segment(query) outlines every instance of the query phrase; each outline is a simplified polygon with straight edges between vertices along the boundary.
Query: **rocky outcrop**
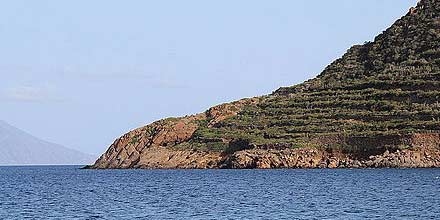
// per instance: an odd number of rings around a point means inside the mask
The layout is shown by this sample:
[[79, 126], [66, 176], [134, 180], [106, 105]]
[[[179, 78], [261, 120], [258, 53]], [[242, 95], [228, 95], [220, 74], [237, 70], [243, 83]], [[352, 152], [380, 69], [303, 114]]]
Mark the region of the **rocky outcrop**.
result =
[[95, 168], [131, 168], [140, 166], [139, 161], [145, 161], [144, 157], [149, 155], [155, 147], [165, 147], [175, 145], [182, 142], [187, 141], [198, 127], [196, 120], [206, 118], [205, 113], [193, 116], [181, 118], [176, 118], [161, 120], [147, 126], [131, 131], [115, 141], [109, 148], [95, 163], [92, 167]]
[[216, 125], [218, 123], [228, 118], [235, 116], [241, 111], [243, 107], [256, 104], [259, 102], [259, 98], [255, 97], [257, 98], [243, 99], [235, 102], [222, 104], [211, 108], [205, 113], [207, 118], [209, 119], [208, 127], [212, 127]]
[[294, 86], [281, 88], [269, 95], [242, 100], [213, 107], [200, 114], [179, 118], [164, 119], [130, 132], [115, 141], [105, 153], [89, 168], [186, 168], [345, 168], [382, 167], [440, 167], [439, 139], [440, 126], [440, 0], [421, 0], [416, 7], [375, 38], [373, 42], [353, 46], [340, 58], [328, 66], [315, 78]]
[[[415, 145], [408, 149], [394, 149], [391, 153], [389, 149], [381, 153], [372, 155], [365, 157], [365, 152], [344, 153], [342, 150], [311, 148], [287, 149], [280, 150], [278, 149], [250, 149], [238, 151], [231, 153], [190, 150], [177, 150], [169, 147], [159, 146], [153, 141], [151, 145], [139, 151], [134, 148], [128, 147], [124, 147], [117, 150], [124, 139], [116, 141], [112, 148], [97, 161], [91, 168], [103, 169], [104, 168], [128, 168], [159, 169], [268, 169], [295, 168], [425, 168], [440, 167], [440, 133], [432, 134], [415, 134], [406, 139]], [[157, 134], [159, 138], [167, 135], [170, 129], [165, 129]], [[173, 134], [171, 139], [153, 138], [153, 140], [175, 140], [179, 135]], [[188, 126], [179, 121], [173, 126]]]
[[171, 150], [164, 147], [152, 147], [142, 152], [140, 159], [132, 168], [157, 169], [172, 169], [176, 168], [183, 169], [207, 169], [218, 168], [218, 164], [223, 158], [220, 153], [208, 152], [197, 151], [177, 150]]
[[213, 107], [204, 113], [180, 118], [170, 118], [158, 121], [144, 127], [136, 129], [117, 139], [101, 157], [92, 165], [87, 168], [215, 168], [223, 157], [220, 156], [221, 152], [207, 152], [188, 150], [177, 150], [172, 148], [179, 144], [190, 140], [194, 133], [199, 127], [201, 121], [207, 121], [208, 126], [214, 126], [219, 122], [229, 117], [236, 115], [244, 106], [257, 103], [258, 99], [254, 98], [252, 99], [244, 99], [234, 102]]
[[270, 151], [245, 151], [237, 153], [231, 156], [223, 166], [227, 168], [247, 168], [251, 169], [255, 168], [262, 169], [285, 168], [427, 168], [440, 167], [440, 150], [436, 149], [422, 150], [423, 149], [405, 150], [398, 150], [392, 153], [387, 151], [382, 154], [371, 156], [367, 159], [357, 159], [356, 155], [339, 154], [334, 154], [324, 151], [316, 149], [298, 149], [296, 150]]
[[402, 137], [402, 142], [408, 143], [407, 148], [403, 147], [400, 149], [386, 150], [382, 148], [382, 152], [374, 151], [367, 152], [361, 151], [347, 153], [340, 149], [321, 149], [313, 148], [274, 150], [248, 150], [237, 152], [227, 158], [219, 167], [234, 168], [257, 168], [261, 169], [282, 168], [423, 168], [440, 167], [440, 133], [430, 133], [428, 134], [415, 134]]

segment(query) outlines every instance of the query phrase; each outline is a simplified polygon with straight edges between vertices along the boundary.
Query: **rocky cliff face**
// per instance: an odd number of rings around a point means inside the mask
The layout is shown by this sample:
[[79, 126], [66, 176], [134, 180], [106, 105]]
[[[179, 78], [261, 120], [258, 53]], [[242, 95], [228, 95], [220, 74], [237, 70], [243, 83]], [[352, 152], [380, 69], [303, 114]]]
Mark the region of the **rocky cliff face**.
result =
[[[125, 168], [164, 169], [211, 169], [215, 168], [242, 169], [302, 168], [375, 168], [390, 167], [423, 168], [440, 167], [440, 134], [415, 134], [401, 138], [409, 144], [407, 148], [385, 150], [379, 153], [375, 151], [359, 152], [345, 152], [338, 149], [311, 148], [283, 149], [246, 149], [233, 152], [223, 152], [189, 149], [176, 149], [166, 146], [175, 145], [181, 137], [189, 137], [186, 132], [178, 134], [172, 132], [176, 125], [180, 126], [187, 122], [185, 117], [184, 122], [179, 121], [157, 133], [157, 137], [152, 135], [150, 140], [166, 140], [160, 143], [154, 141], [138, 150], [137, 146], [144, 145], [124, 142], [129, 136], [118, 139], [109, 149], [91, 168], [103, 169], [110, 168], [114, 169]], [[162, 139], [165, 135], [170, 139]]]
[[440, 167], [440, 148], [439, 144], [440, 118], [440, 0], [422, 0], [403, 17], [371, 42], [353, 47], [341, 58], [332, 63], [316, 78], [292, 87], [281, 88], [269, 95], [216, 106], [203, 113], [189, 117], [165, 119], [130, 132], [115, 141], [91, 168], [327, 168], [350, 167]]
[[211, 127], [227, 118], [235, 116], [245, 105], [254, 104], [258, 102], [258, 97], [251, 99], [245, 99], [238, 101], [213, 107], [203, 113], [191, 116], [179, 118], [171, 118], [158, 121], [144, 127], [132, 131], [117, 139], [110, 147], [95, 163], [91, 168], [215, 168], [219, 166], [219, 161], [223, 160], [224, 155], [220, 152], [208, 151], [203, 151], [178, 147], [187, 143], [194, 137], [194, 133], [202, 126]]

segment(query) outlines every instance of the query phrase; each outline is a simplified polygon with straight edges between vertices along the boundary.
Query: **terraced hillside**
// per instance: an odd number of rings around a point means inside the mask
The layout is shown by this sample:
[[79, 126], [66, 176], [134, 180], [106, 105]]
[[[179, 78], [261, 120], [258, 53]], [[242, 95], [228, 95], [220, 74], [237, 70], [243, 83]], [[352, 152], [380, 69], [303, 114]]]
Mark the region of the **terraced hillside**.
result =
[[[368, 163], [375, 155], [391, 154], [400, 155], [402, 150], [410, 155], [424, 152], [417, 158], [423, 160], [428, 151], [438, 156], [440, 123], [440, 0], [422, 0], [403, 17], [371, 42], [353, 47], [341, 58], [332, 63], [316, 78], [295, 86], [278, 89], [270, 95], [243, 100], [214, 107], [205, 112], [195, 116], [163, 120], [131, 132], [118, 139], [96, 163], [93, 168], [248, 168], [311, 167], [331, 167], [331, 158], [337, 161], [335, 167], [341, 167], [344, 160], [348, 167], [357, 166], [400, 166], [422, 167], [413, 163]], [[156, 161], [151, 155], [159, 150], [166, 152], [167, 156]], [[430, 157], [429, 166], [440, 166], [440, 157]], [[185, 153], [185, 159], [174, 161], [176, 152]], [[290, 157], [296, 157], [295, 161], [288, 161]]]

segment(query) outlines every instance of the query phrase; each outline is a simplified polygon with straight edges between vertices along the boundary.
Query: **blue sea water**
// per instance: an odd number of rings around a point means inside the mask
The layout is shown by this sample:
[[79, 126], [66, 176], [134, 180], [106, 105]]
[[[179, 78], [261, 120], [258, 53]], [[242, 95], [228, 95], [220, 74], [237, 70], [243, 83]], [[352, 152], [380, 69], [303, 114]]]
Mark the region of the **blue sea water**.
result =
[[0, 219], [440, 219], [440, 169], [384, 169], [310, 170], [82, 170], [77, 166], [32, 166], [30, 167], [0, 167]]

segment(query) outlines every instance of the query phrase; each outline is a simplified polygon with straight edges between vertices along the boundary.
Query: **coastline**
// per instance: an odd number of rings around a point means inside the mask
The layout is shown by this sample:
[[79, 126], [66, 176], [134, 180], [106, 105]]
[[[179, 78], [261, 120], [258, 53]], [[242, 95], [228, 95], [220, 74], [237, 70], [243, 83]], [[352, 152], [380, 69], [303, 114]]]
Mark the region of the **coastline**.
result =
[[181, 151], [172, 150], [162, 147], [153, 147], [144, 151], [137, 161], [132, 161], [124, 160], [129, 163], [120, 164], [115, 160], [101, 158], [93, 165], [84, 167], [84, 169], [323, 169], [358, 168], [440, 168], [440, 149], [436, 148], [420, 148], [399, 150], [391, 151], [387, 150], [381, 154], [366, 156], [350, 154], [344, 153], [340, 151], [333, 151], [310, 148], [277, 150], [262, 150], [256, 149], [240, 151], [230, 154], [224, 154], [216, 152], [188, 151]]

